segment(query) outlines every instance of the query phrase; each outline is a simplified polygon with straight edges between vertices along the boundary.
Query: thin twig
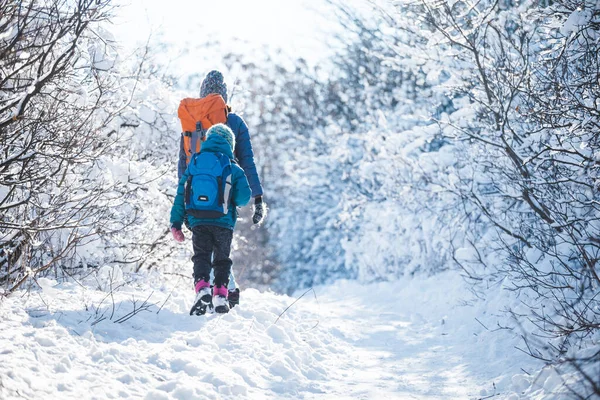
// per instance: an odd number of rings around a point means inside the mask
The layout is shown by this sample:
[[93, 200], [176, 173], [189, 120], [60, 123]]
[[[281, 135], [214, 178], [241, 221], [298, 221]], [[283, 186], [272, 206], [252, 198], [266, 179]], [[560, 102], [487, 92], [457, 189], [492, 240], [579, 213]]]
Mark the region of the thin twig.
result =
[[165, 300], [159, 308], [156, 313], [156, 314], [160, 314], [159, 313], [162, 309], [168, 300], [171, 296], [174, 290], [174, 288], [169, 294]]
[[150, 293], [150, 294], [138, 308], [136, 308], [136, 303], [134, 299], [133, 304], [133, 310], [120, 318], [114, 321], [114, 323], [122, 323], [128, 320], [137, 314], [142, 311], [148, 311], [148, 310], [153, 304], [152, 303], [148, 304], [148, 301], [152, 295], [153, 295], [154, 291]]
[[480, 324], [487, 330], [489, 331], [489, 329], [480, 321], [476, 318], [474, 319]]
[[278, 321], [289, 308], [291, 307], [302, 298], [310, 291], [312, 290], [314, 294], [314, 290], [312, 287], [307, 290], [299, 297], [292, 303], [287, 307], [284, 309], [282, 313], [280, 313], [273, 325], [275, 325]]

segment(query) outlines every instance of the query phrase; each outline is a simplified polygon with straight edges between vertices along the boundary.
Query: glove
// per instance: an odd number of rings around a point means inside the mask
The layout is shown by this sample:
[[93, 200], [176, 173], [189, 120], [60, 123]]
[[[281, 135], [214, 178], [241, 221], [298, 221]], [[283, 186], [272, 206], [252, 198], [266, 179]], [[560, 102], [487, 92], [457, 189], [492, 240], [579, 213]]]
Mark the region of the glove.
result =
[[178, 229], [174, 227], [172, 227], [171, 230], [174, 240], [176, 240], [178, 242], [183, 242], [185, 239], [185, 237], [181, 229]]
[[266, 216], [266, 208], [265, 204], [262, 199], [262, 196], [257, 196], [255, 199], [254, 210], [254, 214], [252, 218], [253, 223], [255, 224], [259, 224]]

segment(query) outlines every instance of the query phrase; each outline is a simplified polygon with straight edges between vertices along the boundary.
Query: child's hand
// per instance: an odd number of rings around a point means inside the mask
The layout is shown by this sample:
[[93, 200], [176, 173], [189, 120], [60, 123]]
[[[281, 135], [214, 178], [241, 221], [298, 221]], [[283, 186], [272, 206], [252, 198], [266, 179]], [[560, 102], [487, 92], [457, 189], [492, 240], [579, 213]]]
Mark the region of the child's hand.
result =
[[183, 242], [185, 239], [185, 237], [182, 231], [181, 230], [174, 227], [172, 227], [171, 230], [174, 240], [175, 240], [178, 242]]

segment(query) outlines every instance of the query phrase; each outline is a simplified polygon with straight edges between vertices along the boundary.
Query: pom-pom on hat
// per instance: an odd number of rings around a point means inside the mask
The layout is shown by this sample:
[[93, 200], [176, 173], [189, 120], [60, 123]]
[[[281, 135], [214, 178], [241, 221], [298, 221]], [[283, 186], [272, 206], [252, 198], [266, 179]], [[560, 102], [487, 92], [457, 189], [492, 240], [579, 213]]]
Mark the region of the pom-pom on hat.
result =
[[225, 84], [223, 76], [221, 72], [217, 70], [211, 70], [206, 76], [203, 81], [201, 85], [200, 93], [200, 97], [203, 98], [211, 94], [220, 94], [227, 103], [227, 85]]
[[235, 137], [233, 132], [227, 125], [219, 123], [214, 125], [208, 129], [207, 134], [207, 140], [213, 135], [221, 136], [223, 138], [228, 142], [231, 147], [231, 150], [234, 151], [235, 147]]

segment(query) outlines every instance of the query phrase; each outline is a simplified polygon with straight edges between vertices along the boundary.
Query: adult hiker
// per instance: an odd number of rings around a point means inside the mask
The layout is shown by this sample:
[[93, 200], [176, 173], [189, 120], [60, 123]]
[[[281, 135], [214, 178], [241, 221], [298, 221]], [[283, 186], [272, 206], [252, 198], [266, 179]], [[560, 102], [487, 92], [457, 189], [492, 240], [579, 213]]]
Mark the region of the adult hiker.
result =
[[[178, 165], [178, 178], [182, 177], [193, 154], [200, 151], [207, 130], [216, 123], [224, 123], [231, 129], [235, 137], [235, 146], [233, 152], [234, 159], [244, 172], [249, 184], [254, 202], [254, 211], [252, 219], [254, 224], [260, 224], [266, 215], [266, 207], [263, 201], [263, 190], [256, 166], [248, 126], [242, 118], [234, 112], [227, 103], [228, 98], [227, 87], [221, 72], [213, 69], [207, 74], [202, 83], [199, 94], [200, 98], [187, 98], [182, 100], [179, 107], [178, 114], [182, 124], [182, 134], [181, 138]], [[239, 289], [232, 271], [229, 281], [229, 302], [232, 307], [239, 303]]]

